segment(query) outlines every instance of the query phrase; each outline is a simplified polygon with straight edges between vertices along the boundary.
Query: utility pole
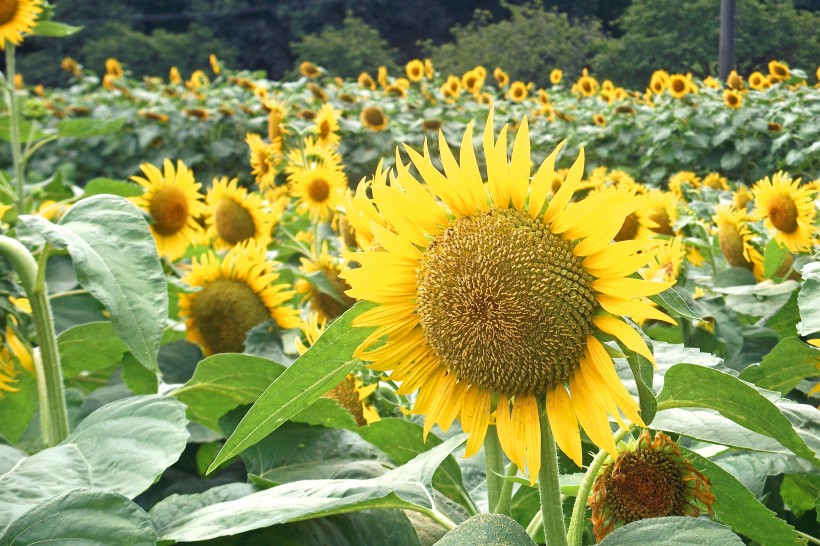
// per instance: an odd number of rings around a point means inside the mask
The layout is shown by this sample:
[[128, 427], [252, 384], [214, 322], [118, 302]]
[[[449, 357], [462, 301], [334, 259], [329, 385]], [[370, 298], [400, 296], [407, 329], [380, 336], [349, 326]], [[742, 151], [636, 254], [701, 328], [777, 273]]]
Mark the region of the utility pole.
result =
[[735, 14], [736, 0], [721, 0], [720, 9], [720, 27], [719, 48], [718, 71], [719, 79], [725, 82], [734, 64], [734, 45], [735, 23]]

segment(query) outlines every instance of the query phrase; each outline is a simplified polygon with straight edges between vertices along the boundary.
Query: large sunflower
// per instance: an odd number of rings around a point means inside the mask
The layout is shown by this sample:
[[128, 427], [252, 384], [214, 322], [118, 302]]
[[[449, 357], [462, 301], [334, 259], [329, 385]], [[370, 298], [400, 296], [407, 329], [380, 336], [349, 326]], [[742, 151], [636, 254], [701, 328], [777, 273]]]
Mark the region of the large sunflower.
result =
[[771, 180], [767, 177], [757, 182], [753, 190], [755, 205], [755, 213], [758, 218], [763, 218], [765, 227], [775, 232], [774, 237], [777, 241], [783, 244], [792, 252], [799, 253], [810, 247], [817, 228], [814, 224], [816, 210], [813, 201], [813, 191], [807, 187], [800, 188], [801, 179], [793, 180], [782, 171], [773, 175]]
[[369, 250], [349, 255], [362, 266], [342, 273], [352, 287], [348, 295], [380, 304], [356, 319], [354, 325], [379, 327], [359, 347], [355, 354], [400, 383], [400, 393], [419, 391], [412, 412], [426, 415], [425, 433], [436, 424], [447, 430], [457, 416], [468, 433], [467, 457], [481, 447], [493, 415], [503, 450], [522, 471], [526, 468], [533, 483], [540, 468], [539, 402], [544, 403], [558, 446], [580, 466], [582, 458], [579, 424], [596, 444], [616, 454], [608, 416], [623, 424], [623, 417], [641, 424], [637, 405], [617, 378], [612, 360], [598, 336], [609, 333], [649, 359], [652, 355], [640, 337], [620, 316], [674, 321], [642, 300], [671, 286], [628, 277], [654, 257], [654, 241], [611, 242], [627, 216], [639, 206], [635, 199], [589, 198], [569, 204], [584, 171], [582, 151], [556, 195], [547, 202], [558, 147], [530, 179], [530, 134], [524, 117], [508, 162], [506, 126], [495, 140], [491, 112], [483, 137], [487, 176], [480, 172], [472, 144], [472, 123], [466, 128], [458, 163], [440, 135], [442, 173], [437, 170], [426, 146], [422, 155], [407, 147], [411, 161], [427, 185], [422, 185], [399, 158], [388, 185], [386, 173], [378, 172], [372, 183], [372, 199], [351, 199], [351, 223], [374, 234]]
[[20, 45], [23, 41], [23, 34], [32, 32], [37, 23], [38, 16], [42, 11], [41, 4], [42, 0], [2, 0], [0, 3], [0, 49], [5, 49], [6, 42], [16, 45]]
[[245, 336], [249, 329], [271, 318], [282, 328], [299, 328], [298, 311], [284, 305], [294, 294], [288, 285], [278, 282], [279, 276], [265, 257], [265, 247], [249, 240], [234, 247], [221, 259], [211, 252], [193, 260], [191, 271], [181, 280], [193, 288], [201, 288], [196, 292], [179, 295], [180, 317], [186, 317], [186, 337], [192, 342], [200, 344], [207, 355], [219, 353], [243, 351]]
[[206, 238], [214, 241], [216, 248], [229, 248], [241, 242], [251, 239], [256, 240], [263, 248], [270, 242], [272, 229], [277, 215], [264, 205], [262, 198], [259, 194], [238, 186], [237, 178], [230, 180], [226, 177], [214, 180], [206, 196], [207, 210], [205, 218]]
[[146, 177], [132, 176], [131, 179], [146, 189], [143, 195], [131, 198], [136, 205], [149, 214], [151, 222], [150, 229], [154, 237], [160, 255], [174, 261], [183, 256], [189, 245], [198, 243], [202, 234], [202, 228], [197, 220], [206, 213], [203, 197], [199, 192], [201, 185], [195, 181], [193, 172], [180, 160], [175, 170], [173, 163], [166, 158], [163, 163], [163, 171], [151, 164], [143, 163], [140, 167]]

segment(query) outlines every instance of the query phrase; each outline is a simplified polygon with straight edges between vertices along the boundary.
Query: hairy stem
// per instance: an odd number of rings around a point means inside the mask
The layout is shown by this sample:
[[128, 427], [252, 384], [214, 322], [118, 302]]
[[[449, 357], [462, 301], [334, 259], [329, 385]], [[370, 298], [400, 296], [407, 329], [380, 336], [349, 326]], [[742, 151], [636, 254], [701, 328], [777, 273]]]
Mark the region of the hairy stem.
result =
[[539, 473], [539, 489], [544, 530], [547, 546], [566, 546], [567, 542], [559, 480], [559, 473], [556, 444], [549, 424], [543, 398], [539, 402], [539, 413], [541, 433], [541, 467]]

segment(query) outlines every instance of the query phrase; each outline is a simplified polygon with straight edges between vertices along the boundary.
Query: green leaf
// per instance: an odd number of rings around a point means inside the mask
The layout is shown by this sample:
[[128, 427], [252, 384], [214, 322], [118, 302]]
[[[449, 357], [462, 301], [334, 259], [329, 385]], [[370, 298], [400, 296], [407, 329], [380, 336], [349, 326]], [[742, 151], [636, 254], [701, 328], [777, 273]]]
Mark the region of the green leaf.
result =
[[480, 514], [470, 518], [445, 535], [436, 545], [441, 546], [486, 545], [523, 546], [535, 546], [535, 542], [529, 537], [525, 528], [508, 516], [500, 514]]
[[122, 366], [122, 372], [121, 377], [126, 386], [135, 394], [142, 395], [157, 394], [159, 385], [157, 374], [147, 369], [140, 364], [130, 352], [124, 355]]
[[85, 487], [98, 487], [132, 498], [147, 489], [163, 471], [177, 460], [185, 447], [188, 436], [183, 405], [175, 399], [157, 396], [140, 396], [119, 400], [102, 407], [91, 414], [59, 445], [39, 452], [23, 460], [9, 472], [0, 477], [0, 528], [4, 526], [40, 502], [70, 490]]
[[125, 197], [134, 197], [142, 194], [142, 190], [140, 186], [132, 182], [101, 177], [90, 180], [87, 182], [83, 189], [82, 199], [95, 195], [106, 194], [110, 194]]
[[125, 118], [111, 119], [107, 120], [88, 118], [79, 118], [77, 119], [68, 119], [62, 120], [57, 123], [58, 136], [62, 138], [86, 138], [96, 136], [105, 135], [117, 132], [124, 126]]
[[804, 282], [798, 296], [798, 305], [801, 321], [797, 325], [797, 330], [800, 336], [805, 336], [820, 331], [820, 307], [817, 303], [820, 299], [820, 262], [814, 262], [804, 266], [801, 271]]
[[657, 546], [661, 545], [678, 546], [742, 546], [744, 542], [726, 526], [704, 519], [678, 516], [674, 517], [651, 518], [637, 521], [615, 530], [600, 543], [601, 546]]
[[352, 355], [355, 350], [375, 328], [354, 328], [351, 324], [354, 318], [375, 306], [368, 302], [360, 302], [336, 320], [319, 338], [315, 343], [272, 383], [254, 404], [225, 444], [210, 468], [209, 473], [226, 460], [240, 453], [272, 432], [283, 423], [309, 406], [342, 380], [353, 367]]
[[124, 353], [128, 351], [128, 347], [116, 334], [111, 322], [93, 322], [72, 327], [60, 334], [57, 340], [64, 377], [71, 378], [85, 371], [89, 372], [111, 367], [121, 362]]
[[746, 368], [741, 374], [739, 378], [753, 383], [765, 389], [778, 391], [785, 394], [790, 391], [804, 379], [818, 375], [818, 370], [815, 365], [820, 357], [820, 351], [802, 342], [796, 336], [782, 341], [768, 354], [764, 357], [760, 365]]
[[729, 526], [735, 531], [764, 546], [784, 546], [805, 544], [797, 536], [793, 528], [766, 507], [738, 480], [715, 463], [684, 447], [680, 447], [689, 462], [708, 477], [711, 482], [711, 491], [715, 498], [713, 509], [719, 521]]
[[[639, 397], [641, 416], [646, 425], [650, 425], [657, 411], [657, 402], [654, 394], [652, 390], [654, 374], [654, 366], [647, 358], [629, 349], [618, 340], [618, 345], [625, 354], [635, 382]], [[633, 323], [629, 321], [631, 327], [634, 327], [652, 352], [653, 345], [651, 340]]]
[[684, 318], [695, 320], [702, 320], [689, 306], [686, 302], [674, 288], [669, 288], [663, 292], [649, 297], [650, 300], [672, 313], [679, 315]]
[[820, 494], [820, 476], [816, 475], [801, 476], [791, 475], [785, 476], [780, 489], [780, 493], [785, 503], [798, 518], [807, 512], [815, 510], [817, 507], [816, 500]]
[[83, 27], [79, 26], [75, 26], [55, 21], [40, 21], [31, 33], [36, 36], [51, 37], [64, 37], [72, 35], [80, 31]]
[[[163, 500], [150, 511], [161, 540], [194, 541], [235, 534], [277, 524], [372, 508], [406, 508], [421, 507], [428, 510], [434, 506], [430, 483], [435, 470], [448, 455], [466, 441], [467, 435], [462, 434], [446, 441], [441, 445], [417, 457], [404, 466], [389, 471], [377, 478], [362, 480], [349, 479], [327, 480], [311, 480], [292, 482], [233, 500], [195, 508], [197, 501], [174, 495]], [[172, 519], [162, 514], [168, 509], [175, 511]], [[188, 504], [194, 509], [185, 510]]]
[[21, 460], [27, 456], [25, 452], [11, 446], [0, 444], [0, 475], [4, 474], [10, 470]]
[[0, 398], [0, 433], [7, 440], [14, 443], [19, 441], [32, 419], [38, 407], [38, 395], [36, 377], [27, 371], [22, 371], [18, 376], [14, 387], [20, 390], [15, 393], [7, 393]]
[[764, 259], [763, 263], [764, 269], [764, 276], [767, 280], [773, 278], [775, 274], [779, 272], [785, 261], [790, 255], [788, 248], [781, 244], [775, 239], [771, 239], [764, 248]]
[[285, 368], [279, 364], [269, 360], [249, 355], [225, 353], [211, 356], [199, 362], [191, 379], [170, 394], [187, 405], [188, 418], [219, 432], [218, 419], [237, 406], [254, 403], [275, 379], [281, 375]]
[[714, 369], [688, 364], [678, 364], [669, 369], [665, 375], [664, 387], [658, 397], [658, 411], [669, 408], [697, 407], [717, 410], [725, 417], [752, 431], [775, 439], [796, 454], [810, 461], [817, 461], [814, 452], [796, 432], [790, 422], [773, 403], [748, 384], [733, 376]]
[[20, 220], [27, 228], [36, 232], [57, 248], [68, 248], [79, 282], [108, 309], [116, 332], [141, 364], [154, 372], [158, 371], [156, 360], [168, 310], [166, 281], [153, 238], [142, 214], [134, 205], [121, 197], [102, 195], [83, 200], [72, 206], [58, 225], [36, 216], [21, 216]]
[[[28, 140], [30, 134], [33, 142], [50, 136], [42, 131], [35, 125], [23, 118], [20, 118], [19, 123], [20, 134], [24, 141]], [[0, 115], [0, 139], [9, 142], [11, 141], [11, 136], [10, 119], [8, 115]]]
[[14, 521], [0, 537], [0, 546], [22, 546], [48, 543], [52, 544], [95, 545], [103, 544], [132, 545], [154, 545], [157, 540], [157, 534], [147, 513], [135, 503], [124, 496], [104, 490], [87, 488], [69, 491], [43, 501]]

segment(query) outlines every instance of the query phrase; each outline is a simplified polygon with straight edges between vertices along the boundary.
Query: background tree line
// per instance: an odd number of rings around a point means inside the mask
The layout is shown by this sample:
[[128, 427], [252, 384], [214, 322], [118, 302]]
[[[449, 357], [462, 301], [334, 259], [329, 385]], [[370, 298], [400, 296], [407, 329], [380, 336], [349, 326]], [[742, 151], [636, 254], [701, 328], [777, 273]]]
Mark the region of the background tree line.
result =
[[[655, 68], [704, 76], [716, 73], [720, 0], [448, 0], [269, 0], [57, 0], [57, 20], [85, 27], [83, 31], [68, 39], [34, 38], [26, 41], [19, 63], [27, 82], [58, 86], [67, 85], [69, 76], [59, 69], [60, 58], [68, 55], [101, 74], [106, 57], [118, 57], [135, 76], [164, 75], [175, 65], [185, 74], [207, 66], [211, 52], [230, 67], [265, 71], [270, 79], [291, 76], [302, 60], [310, 60], [341, 76], [353, 76], [384, 64], [395, 74], [408, 59], [429, 56], [440, 71], [461, 73], [481, 63], [490, 69], [501, 65], [513, 78], [544, 84], [550, 68], [559, 67], [575, 78], [583, 67], [588, 67], [599, 77], [612, 79], [620, 85], [642, 88]], [[770, 59], [778, 59], [813, 72], [820, 61], [820, 3], [815, 0], [737, 0], [736, 31], [736, 66], [743, 73], [763, 68]]]

